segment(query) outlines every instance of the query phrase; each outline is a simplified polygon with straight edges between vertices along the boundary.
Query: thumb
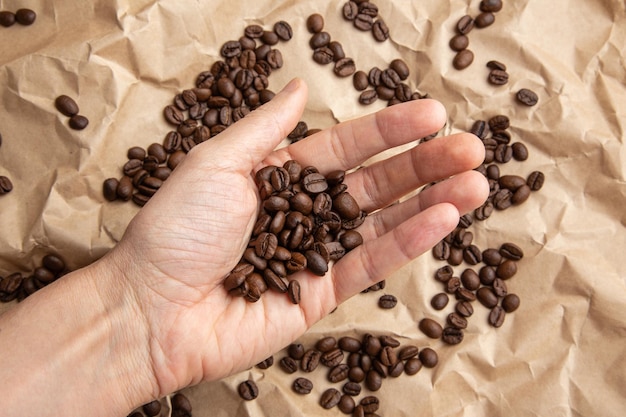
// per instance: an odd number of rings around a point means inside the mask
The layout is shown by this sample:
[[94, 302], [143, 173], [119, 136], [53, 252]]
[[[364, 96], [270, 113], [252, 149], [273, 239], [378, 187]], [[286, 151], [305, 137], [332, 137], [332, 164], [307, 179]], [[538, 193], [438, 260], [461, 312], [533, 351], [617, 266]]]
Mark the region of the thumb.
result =
[[232, 161], [233, 156], [237, 156], [240, 171], [249, 173], [278, 146], [281, 141], [291, 132], [301, 118], [305, 107], [308, 94], [308, 88], [302, 79], [294, 78], [270, 101], [252, 112], [242, 119], [232, 125], [225, 131], [204, 143], [216, 145], [212, 147], [214, 157], [217, 149], [225, 161]]

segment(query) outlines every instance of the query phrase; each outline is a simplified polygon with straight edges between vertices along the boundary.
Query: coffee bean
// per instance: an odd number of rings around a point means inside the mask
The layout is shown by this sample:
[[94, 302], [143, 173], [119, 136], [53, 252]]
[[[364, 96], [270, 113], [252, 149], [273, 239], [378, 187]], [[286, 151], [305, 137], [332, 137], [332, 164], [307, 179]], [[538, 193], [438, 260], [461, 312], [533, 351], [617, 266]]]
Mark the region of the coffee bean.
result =
[[352, 76], [356, 70], [356, 66], [354, 60], [351, 58], [342, 58], [335, 63], [334, 72], [337, 76], [341, 77], [345, 77]]
[[438, 356], [436, 352], [432, 348], [426, 347], [420, 351], [419, 356], [420, 361], [422, 362], [423, 366], [427, 368], [431, 368], [435, 367], [438, 363]]
[[8, 193], [12, 191], [13, 187], [13, 185], [11, 181], [8, 177], [4, 176], [0, 176], [0, 195], [3, 195]]
[[15, 18], [16, 22], [22, 25], [26, 26], [31, 25], [35, 22], [37, 15], [33, 10], [25, 8], [21, 8], [23, 9], [18, 9], [15, 13]]
[[451, 345], [455, 345], [461, 343], [464, 337], [463, 330], [455, 327], [447, 327], [443, 329], [441, 338], [444, 343]]
[[372, 16], [366, 14], [360, 13], [358, 13], [353, 21], [353, 24], [356, 29], [363, 31], [371, 31], [374, 23], [374, 20]]
[[498, 70], [506, 72], [507, 68], [505, 64], [499, 61], [495, 60], [491, 60], [487, 62], [486, 66], [491, 69], [494, 70]]
[[370, 395], [363, 397], [359, 402], [359, 406], [360, 404], [365, 412], [366, 413], [374, 413], [378, 410], [380, 405], [380, 401], [377, 397]]
[[488, 78], [489, 83], [493, 84], [494, 85], [504, 85], [508, 83], [509, 78], [509, 74], [505, 71], [495, 69], [491, 71], [490, 72]]
[[[192, 408], [191, 403], [185, 395], [181, 393], [177, 393], [171, 397], [171, 405], [173, 413], [173, 416], [186, 417], [191, 417]], [[176, 414], [180, 412], [182, 414]]]
[[531, 189], [533, 191], [537, 191], [541, 189], [543, 185], [545, 180], [545, 176], [542, 172], [538, 171], [534, 171], [528, 176], [527, 180], [527, 184]]
[[499, 250], [500, 254], [505, 258], [515, 261], [522, 259], [524, 255], [523, 250], [517, 245], [513, 243], [508, 242], [502, 244]]
[[440, 310], [444, 309], [447, 305], [449, 301], [449, 296], [445, 293], [437, 293], [431, 300], [431, 306], [436, 310]]
[[477, 292], [477, 298], [481, 304], [488, 308], [494, 308], [498, 303], [498, 298], [492, 288], [488, 287], [481, 287]]
[[488, 320], [489, 324], [497, 328], [502, 326], [504, 322], [505, 318], [505, 312], [503, 308], [499, 306], [495, 306], [491, 311], [489, 315]]
[[380, 308], [385, 309], [390, 309], [394, 308], [397, 304], [397, 298], [391, 294], [388, 294], [381, 296], [378, 301], [378, 304]]
[[469, 38], [465, 35], [461, 34], [457, 34], [450, 39], [449, 44], [450, 48], [454, 51], [458, 52], [463, 50], [467, 48], [469, 45]]
[[355, 338], [347, 336], [343, 336], [345, 337], [341, 337], [338, 341], [338, 346], [343, 350], [349, 352], [358, 352], [361, 348], [361, 341]]
[[518, 161], [524, 161], [528, 159], [528, 150], [526, 146], [522, 143], [520, 142], [516, 142], [511, 145], [513, 154], [513, 158]]
[[474, 59], [474, 55], [472, 51], [468, 49], [463, 49], [456, 54], [453, 60], [453, 65], [457, 70], [461, 70], [466, 68], [471, 65]]
[[316, 13], [311, 15], [307, 18], [306, 23], [307, 30], [311, 33], [318, 33], [322, 31], [324, 26], [324, 19], [322, 15]]
[[509, 279], [517, 273], [517, 265], [515, 261], [510, 259], [508, 259], [503, 262], [497, 267], [496, 272], [497, 277], [501, 278], [501, 279], [505, 280]]
[[423, 318], [419, 323], [419, 329], [428, 337], [433, 339], [437, 339], [441, 337], [442, 333], [442, 329], [441, 325], [434, 320], [429, 318]]
[[294, 391], [295, 392], [302, 395], [306, 395], [310, 393], [313, 389], [313, 385], [312, 381], [308, 379], [303, 377], [299, 377], [294, 380], [292, 387]]
[[345, 394], [341, 396], [338, 406], [339, 410], [345, 414], [352, 414], [354, 411], [356, 405], [354, 399], [349, 394]]
[[342, 396], [341, 392], [334, 388], [329, 388], [323, 392], [320, 401], [320, 405], [325, 409], [330, 409], [338, 405], [340, 401]]
[[158, 416], [160, 413], [162, 408], [161, 403], [157, 400], [155, 400], [143, 405], [142, 408], [143, 412], [148, 416], [153, 417]]
[[489, 12], [482, 12], [474, 19], [474, 23], [477, 28], [483, 28], [487, 27], [491, 25], [495, 22], [495, 16], [493, 13]]
[[383, 42], [389, 38], [389, 29], [383, 19], [379, 19], [375, 20], [372, 26], [372, 33], [375, 40], [379, 42]]
[[339, 364], [331, 368], [327, 376], [328, 381], [335, 383], [343, 381], [347, 379], [349, 374], [350, 369], [348, 365], [344, 364]]
[[55, 100], [55, 106], [59, 112], [66, 116], [70, 117], [75, 115], [79, 113], [79, 108], [76, 102], [70, 97], [66, 95], [59, 95]]
[[288, 346], [288, 354], [290, 358], [297, 360], [301, 360], [303, 357], [305, 353], [305, 349], [303, 345], [299, 343], [293, 343]]
[[500, 278], [496, 278], [492, 284], [493, 290], [496, 295], [497, 296], [501, 298], [507, 295], [508, 292], [506, 284], [503, 279]]
[[295, 373], [298, 369], [298, 365], [296, 360], [288, 356], [284, 357], [279, 361], [279, 365], [281, 369], [285, 372], [289, 374], [291, 374]]
[[15, 13], [14, 13], [10, 11], [0, 11], [0, 25], [4, 27], [9, 27], [16, 23], [16, 18]]
[[533, 106], [537, 104], [538, 102], [538, 97], [536, 93], [531, 90], [525, 88], [521, 88], [516, 94], [517, 101], [527, 106]]
[[472, 305], [471, 302], [467, 301], [459, 301], [455, 306], [455, 311], [459, 314], [464, 317], [469, 317], [473, 314], [474, 310]]
[[416, 374], [420, 371], [423, 366], [422, 362], [421, 361], [418, 357], [412, 357], [407, 360], [404, 365], [404, 371], [407, 375], [411, 376]]
[[457, 23], [456, 28], [459, 34], [466, 35], [473, 29], [474, 25], [474, 20], [471, 16], [467, 15], [465, 15], [461, 17]]
[[506, 313], [510, 313], [513, 312], [518, 309], [520, 304], [520, 299], [518, 295], [510, 293], [512, 294], [507, 294], [502, 300], [501, 305], [503, 309]]
[[86, 117], [79, 114], [77, 114], [72, 116], [69, 120], [69, 125], [72, 129], [77, 130], [82, 130], [86, 128], [89, 123], [89, 121]]
[[291, 280], [288, 286], [287, 293], [291, 302], [294, 304], [299, 304], [301, 300], [301, 288], [299, 282], [296, 280]]
[[461, 283], [460, 278], [456, 277], [451, 277], [445, 284], [445, 291], [450, 294], [454, 294], [458, 291], [461, 286]]
[[334, 61], [334, 55], [332, 50], [328, 47], [325, 46], [320, 48], [315, 49], [313, 53], [313, 60], [320, 65], [324, 65], [329, 64]]
[[309, 349], [305, 351], [305, 352], [301, 360], [301, 369], [305, 372], [311, 372], [315, 370], [318, 366], [320, 362], [321, 356], [321, 352], [314, 349]]
[[[468, 268], [463, 271], [460, 278], [463, 285], [466, 289], [470, 291], [474, 291], [478, 289], [480, 285], [480, 279], [478, 274], [473, 270]], [[483, 256], [483, 262], [484, 260], [484, 254]]]
[[372, 369], [373, 370], [370, 370], [366, 373], [365, 384], [367, 388], [368, 389], [373, 392], [377, 391], [381, 388], [383, 379], [381, 375], [376, 371]]
[[367, 105], [374, 103], [377, 99], [378, 97], [376, 90], [373, 90], [369, 89], [371, 90], [366, 90], [361, 93], [358, 100], [360, 104]]
[[466, 318], [458, 313], [454, 312], [456, 313], [450, 313], [447, 317], [447, 322], [450, 326], [455, 327], [459, 329], [466, 329], [468, 324], [468, 322]]
[[253, 380], [247, 380], [242, 382], [238, 386], [238, 392], [241, 398], [247, 401], [253, 400], [257, 398], [259, 394], [258, 386], [256, 384]]
[[486, 12], [497, 12], [501, 10], [502, 6], [502, 0], [482, 0], [480, 3], [479, 7], [481, 11]]
[[357, 16], [359, 12], [358, 4], [354, 1], [348, 1], [343, 5], [342, 12], [343, 18], [350, 21], [354, 21]]

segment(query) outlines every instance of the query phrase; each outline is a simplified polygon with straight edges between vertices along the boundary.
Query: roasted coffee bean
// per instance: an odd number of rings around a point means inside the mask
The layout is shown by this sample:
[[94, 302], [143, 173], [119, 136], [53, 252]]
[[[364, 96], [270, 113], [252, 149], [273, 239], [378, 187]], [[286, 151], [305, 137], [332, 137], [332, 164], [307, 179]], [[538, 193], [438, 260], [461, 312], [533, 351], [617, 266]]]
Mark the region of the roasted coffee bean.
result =
[[258, 387], [254, 381], [249, 379], [240, 383], [238, 386], [238, 392], [241, 398], [247, 401], [250, 401], [255, 399], [258, 397], [259, 393]]
[[331, 41], [328, 45], [327, 47], [331, 50], [334, 62], [335, 61], [337, 61], [346, 57], [342, 44], [336, 41]]
[[494, 70], [498, 70], [506, 72], [507, 68], [505, 64], [499, 61], [495, 60], [491, 60], [487, 62], [486, 66], [491, 69]]
[[478, 120], [473, 123], [471, 130], [470, 128], [470, 133], [474, 134], [476, 136], [480, 139], [483, 140], [486, 138], [488, 130], [488, 125], [486, 121], [482, 120]]
[[469, 45], [469, 38], [465, 35], [461, 34], [457, 34], [450, 39], [449, 44], [450, 48], [454, 51], [458, 52], [463, 50], [467, 48]]
[[484, 249], [482, 256], [483, 262], [488, 265], [492, 266], [496, 266], [500, 264], [502, 261], [502, 256], [499, 251], [498, 249], [493, 248], [489, 248], [485, 250]]
[[167, 122], [174, 125], [178, 125], [184, 121], [184, 115], [178, 108], [173, 105], [169, 105], [164, 108], [164, 116]]
[[256, 368], [257, 367], [260, 369], [267, 369], [272, 366], [273, 366], [274, 362], [274, 359], [272, 355], [264, 360], [256, 364]]
[[462, 300], [464, 301], [459, 301], [455, 306], [455, 311], [459, 314], [464, 317], [469, 317], [473, 314], [474, 310], [472, 305], [471, 302]]
[[508, 294], [501, 300], [501, 305], [503, 309], [506, 313], [510, 313], [513, 312], [519, 308], [520, 303], [520, 299], [518, 295], [511, 293], [512, 294]]
[[474, 20], [471, 16], [467, 15], [464, 15], [459, 19], [457, 23], [456, 28], [459, 34], [466, 35], [473, 29], [474, 25]]
[[154, 417], [159, 415], [161, 411], [162, 407], [160, 402], [157, 400], [155, 400], [145, 404], [142, 406], [142, 410], [147, 416]]
[[[184, 394], [180, 393], [177, 393], [171, 397], [171, 404], [172, 410], [175, 416], [181, 416], [179, 417], [187, 416], [191, 417], [192, 408], [191, 404], [188, 398]], [[175, 414], [178, 412], [182, 412], [184, 414]]]
[[352, 21], [355, 19], [359, 12], [359, 8], [356, 2], [354, 1], [347, 1], [343, 6], [342, 11], [343, 18], [350, 21]]
[[69, 120], [69, 127], [75, 130], [82, 130], [86, 128], [88, 126], [89, 122], [88, 118], [82, 115], [78, 114], [72, 116]]
[[489, 126], [492, 131], [499, 131], [508, 129], [510, 126], [510, 118], [505, 115], [498, 115], [491, 117], [488, 121]]
[[412, 345], [408, 345], [401, 348], [398, 353], [397, 356], [400, 361], [404, 361], [412, 358], [418, 355], [419, 351], [419, 347]]
[[475, 301], [476, 297], [473, 291], [471, 291], [466, 288], [461, 287], [460, 286], [455, 293], [455, 297], [459, 300], [468, 301]]
[[293, 280], [291, 281], [290, 281], [288, 286], [287, 293], [291, 302], [294, 304], [299, 304], [301, 300], [301, 287], [298, 281], [297, 280]]
[[509, 74], [505, 71], [495, 69], [489, 72], [488, 79], [489, 83], [493, 84], [494, 85], [504, 85], [508, 83], [509, 78]]
[[306, 258], [307, 264], [308, 269], [314, 274], [320, 276], [324, 276], [328, 270], [328, 264], [318, 252], [312, 250], [308, 250], [303, 254]]
[[55, 100], [55, 106], [59, 112], [66, 116], [71, 117], [79, 113], [79, 108], [76, 102], [70, 97], [66, 95], [59, 95]]
[[488, 308], [494, 308], [498, 303], [498, 297], [495, 293], [492, 288], [488, 287], [481, 287], [477, 292], [477, 298], [481, 304]]
[[9, 27], [16, 23], [16, 18], [15, 13], [14, 13], [10, 11], [0, 11], [0, 26], [7, 27]]
[[62, 258], [57, 255], [53, 254], [46, 254], [42, 259], [42, 266], [46, 268], [56, 274], [60, 274], [66, 269], [66, 265]]
[[466, 329], [468, 324], [468, 322], [466, 318], [458, 313], [454, 312], [456, 313], [450, 313], [447, 317], [447, 323], [451, 326], [461, 329]]
[[22, 25], [27, 26], [33, 24], [35, 21], [37, 16], [35, 11], [25, 8], [20, 8], [15, 13], [15, 18], [16, 22]]
[[493, 290], [496, 295], [497, 296], [501, 298], [507, 295], [508, 292], [506, 284], [503, 279], [499, 278], [496, 278], [493, 283], [492, 286]]
[[366, 378], [366, 371], [361, 367], [356, 366], [350, 368], [348, 375], [349, 380], [353, 382], [359, 383], [363, 382]]
[[379, 338], [380, 342], [383, 347], [389, 346], [395, 348], [400, 346], [400, 342], [395, 338], [391, 336], [387, 335], [381, 335]]
[[504, 210], [508, 208], [512, 205], [512, 201], [511, 201], [513, 194], [510, 190], [506, 189], [500, 189], [495, 195], [493, 199], [493, 203], [495, 208], [499, 210]]
[[450, 248], [449, 244], [442, 240], [435, 245], [432, 250], [433, 255], [435, 259], [440, 260], [445, 260], [449, 257], [450, 253]]
[[376, 371], [372, 369], [366, 373], [365, 384], [367, 388], [368, 389], [373, 392], [377, 391], [381, 388], [382, 384], [383, 377]]
[[386, 294], [386, 295], [381, 296], [378, 301], [378, 306], [383, 309], [390, 309], [394, 308], [397, 304], [397, 298], [394, 296], [390, 294]]
[[477, 28], [483, 28], [487, 27], [491, 25], [495, 22], [495, 16], [493, 13], [489, 12], [482, 12], [474, 19], [474, 23]]
[[282, 20], [275, 23], [273, 27], [274, 31], [280, 40], [286, 41], [290, 40], [293, 36], [293, 30], [291, 26], [288, 22]]
[[369, 31], [372, 29], [374, 22], [374, 18], [368, 14], [358, 13], [354, 19], [353, 22], [354, 27], [362, 31]]
[[3, 293], [8, 294], [13, 294], [17, 293], [17, 292], [24, 281], [22, 274], [18, 272], [9, 275], [4, 278], [0, 277], [0, 296], [2, 292]]
[[289, 374], [291, 374], [295, 373], [298, 369], [298, 365], [297, 360], [293, 358], [288, 356], [283, 358], [279, 361], [279, 365], [281, 369], [285, 372]]
[[476, 209], [475, 208], [474, 214], [476, 219], [479, 220], [484, 220], [490, 217], [493, 212], [494, 208], [493, 203], [489, 201], [488, 201], [480, 207]]
[[323, 353], [321, 357], [320, 362], [325, 366], [331, 368], [341, 364], [344, 358], [344, 354], [342, 350], [336, 347]]
[[323, 353], [328, 352], [336, 348], [337, 346], [337, 340], [332, 336], [327, 336], [318, 340], [315, 345], [315, 348], [319, 351]]
[[503, 308], [499, 306], [495, 306], [491, 311], [488, 317], [488, 321], [490, 325], [497, 328], [502, 326], [504, 322], [505, 318], [505, 314], [506, 314]]
[[464, 249], [464, 251], [463, 256], [465, 261], [469, 264], [471, 265], [475, 265], [481, 262], [482, 262], [482, 251], [475, 245], [471, 245]]
[[474, 59], [474, 55], [472, 51], [468, 49], [463, 49], [456, 54], [453, 60], [453, 65], [457, 70], [461, 70], [466, 68], [470, 66]]
[[323, 392], [320, 401], [320, 405], [325, 409], [330, 409], [338, 405], [340, 401], [342, 396], [341, 392], [334, 388], [329, 388]]
[[293, 343], [288, 346], [288, 353], [289, 357], [295, 360], [301, 360], [305, 354], [305, 350], [304, 346], [300, 343]]
[[346, 77], [351, 76], [355, 73], [356, 69], [356, 65], [353, 59], [348, 57], [337, 60], [335, 64], [334, 71], [335, 74], [340, 77]]
[[419, 329], [428, 337], [433, 339], [437, 339], [441, 337], [442, 333], [442, 329], [441, 325], [434, 320], [429, 318], [423, 318], [419, 323]]
[[320, 48], [315, 49], [313, 53], [313, 60], [320, 65], [324, 65], [329, 64], [334, 61], [334, 55], [332, 51], [329, 47], [324, 46]]
[[518, 161], [524, 161], [528, 159], [528, 150], [526, 146], [522, 143], [520, 142], [516, 142], [511, 145], [513, 154], [513, 158]]
[[431, 306], [436, 310], [440, 310], [444, 309], [447, 305], [449, 301], [449, 296], [445, 293], [437, 293], [431, 300]]
[[502, 279], [505, 280], [509, 279], [517, 273], [517, 265], [515, 261], [510, 259], [507, 259], [499, 265], [496, 269], [496, 276]]
[[366, 414], [370, 413], [374, 413], [379, 410], [380, 403], [379, 399], [377, 397], [370, 395], [364, 397], [359, 401], [359, 405], [361, 405]]
[[366, 90], [361, 93], [358, 100], [360, 104], [367, 105], [374, 103], [377, 100], [378, 96], [376, 90], [369, 89], [371, 90]]
[[538, 171], [534, 171], [528, 176], [527, 180], [527, 184], [531, 189], [532, 191], [536, 191], [540, 190], [543, 186], [545, 180], [545, 176], [543, 172]]
[[[463, 285], [466, 289], [470, 291], [474, 291], [478, 289], [480, 285], [480, 278], [478, 274], [472, 269], [467, 268], [463, 272], [460, 278]], [[484, 262], [484, 255], [483, 260]]]
[[312, 33], [318, 33], [322, 31], [324, 26], [324, 19], [322, 15], [316, 13], [309, 16], [306, 21], [306, 26], [309, 32]]
[[269, 31], [265, 30], [260, 38], [260, 39], [264, 44], [272, 46], [276, 45], [279, 41], [280, 39], [278, 35], [273, 31]]
[[13, 188], [13, 185], [11, 181], [8, 177], [4, 176], [0, 176], [0, 195], [2, 195], [11, 192]]
[[354, 412], [355, 406], [356, 405], [354, 400], [351, 395], [345, 394], [343, 395], [342, 395], [339, 402], [337, 406], [342, 413], [347, 414], [351, 414]]
[[389, 65], [389, 68], [394, 70], [402, 81], [406, 80], [409, 76], [410, 74], [410, 70], [408, 66], [404, 60], [400, 59], [393, 59]]
[[463, 330], [455, 327], [447, 327], [443, 329], [441, 338], [444, 343], [451, 345], [455, 345], [461, 343], [464, 337]]
[[343, 350], [349, 352], [358, 352], [361, 348], [361, 341], [355, 338], [348, 336], [343, 336], [345, 337], [341, 337], [338, 341], [338, 346]]
[[453, 270], [449, 265], [445, 265], [445, 266], [439, 268], [435, 273], [435, 278], [437, 281], [445, 283], [446, 282], [453, 276]]
[[305, 395], [310, 394], [313, 389], [313, 381], [312, 383], [310, 379], [299, 377], [301, 378], [296, 378], [296, 379], [293, 383], [292, 387], [294, 391], [298, 394]]
[[538, 97], [536, 93], [531, 90], [525, 88], [521, 88], [516, 94], [517, 101], [527, 106], [533, 106], [537, 104], [538, 102]]
[[383, 365], [388, 367], [393, 366], [397, 363], [398, 359], [393, 346], [384, 346], [378, 356], [379, 356], [380, 361]]
[[358, 383], [352, 381], [348, 381], [350, 382], [347, 382], [343, 385], [342, 390], [346, 395], [352, 396], [356, 396], [360, 395], [361, 391], [361, 385]]
[[455, 294], [459, 289], [461, 287], [461, 283], [460, 278], [456, 277], [451, 277], [445, 284], [445, 291], [450, 294]]
[[532, 190], [531, 189], [528, 185], [525, 184], [522, 186], [514, 192], [511, 198], [511, 203], [514, 205], [518, 205], [524, 203], [529, 197]]
[[349, 374], [350, 369], [348, 365], [344, 364], [339, 364], [331, 368], [327, 376], [328, 381], [335, 383], [343, 381], [347, 379]]
[[389, 29], [383, 19], [379, 18], [373, 22], [372, 29], [372, 34], [375, 40], [379, 42], [385, 42], [389, 37]]
[[427, 368], [431, 368], [435, 367], [438, 363], [438, 356], [436, 352], [431, 348], [427, 347], [422, 349], [419, 354], [419, 358], [423, 366]]
[[315, 370], [318, 366], [320, 362], [321, 356], [321, 352], [314, 349], [309, 349], [305, 351], [305, 352], [301, 360], [301, 367], [302, 371], [307, 372], [311, 372]]
[[423, 366], [422, 362], [421, 361], [418, 357], [411, 357], [405, 362], [404, 367], [404, 371], [407, 375], [411, 376], [416, 374], [420, 371]]
[[501, 10], [502, 6], [502, 0], [482, 0], [480, 3], [479, 7], [481, 11], [486, 12], [497, 12]]
[[382, 349], [382, 345], [379, 338], [373, 335], [369, 334], [365, 334], [363, 338], [363, 351], [372, 357], [377, 356]]
[[358, 91], [362, 91], [366, 89], [368, 87], [369, 83], [368, 77], [366, 73], [364, 71], [358, 70], [360, 71], [356, 71], [353, 75], [353, 84], [354, 88]]

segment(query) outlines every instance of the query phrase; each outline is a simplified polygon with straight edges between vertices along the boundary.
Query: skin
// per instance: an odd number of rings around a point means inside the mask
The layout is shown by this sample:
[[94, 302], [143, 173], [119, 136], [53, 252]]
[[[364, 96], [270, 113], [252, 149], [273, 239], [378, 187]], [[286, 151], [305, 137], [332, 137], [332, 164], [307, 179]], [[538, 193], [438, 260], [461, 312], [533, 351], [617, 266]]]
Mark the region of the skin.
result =
[[[306, 103], [307, 86], [296, 78], [269, 102], [215, 138], [194, 147], [157, 194], [134, 217], [121, 240], [106, 256], [35, 293], [0, 317], [0, 390], [3, 394], [3, 416], [83, 415], [96, 416], [126, 415], [136, 407], [190, 385], [218, 379], [246, 369], [288, 345], [345, 300], [391, 274], [426, 251], [454, 229], [460, 216], [482, 204], [490, 191], [483, 175], [471, 170], [484, 161], [484, 147], [474, 135], [464, 133], [429, 141], [348, 174], [345, 181], [361, 208], [372, 213], [359, 229], [366, 242], [330, 267], [326, 277], [315, 277], [306, 270], [297, 274], [304, 296], [300, 305], [292, 305], [284, 294], [266, 292], [257, 304], [228, 296], [221, 283], [226, 275], [239, 261], [254, 225], [259, 199], [253, 176], [263, 165], [281, 165], [291, 158], [324, 172], [354, 168], [387, 149], [410, 143], [441, 129], [447, 117], [441, 103], [425, 99], [402, 104], [333, 127], [280, 150], [274, 150], [300, 119]], [[411, 193], [422, 185], [444, 179], [421, 193]], [[410, 193], [400, 204], [392, 204]]]

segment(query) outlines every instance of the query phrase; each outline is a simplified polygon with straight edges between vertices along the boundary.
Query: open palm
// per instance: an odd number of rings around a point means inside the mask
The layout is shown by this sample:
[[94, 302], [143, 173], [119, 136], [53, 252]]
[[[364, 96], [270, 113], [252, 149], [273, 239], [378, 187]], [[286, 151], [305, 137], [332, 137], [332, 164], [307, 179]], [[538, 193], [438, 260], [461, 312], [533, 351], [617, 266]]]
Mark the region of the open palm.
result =
[[[440, 129], [445, 121], [445, 112], [439, 103], [429, 100], [409, 102], [339, 125], [284, 148], [274, 150], [300, 119], [306, 100], [306, 87], [302, 81], [294, 80], [270, 102], [216, 137], [194, 148], [150, 202], [144, 206], [131, 223], [123, 239], [110, 255], [125, 260], [125, 278], [129, 281], [145, 326], [155, 383], [162, 395], [201, 381], [221, 378], [257, 363], [290, 343], [344, 300], [377, 282], [429, 249], [455, 227], [460, 215], [480, 205], [487, 196], [488, 187], [483, 176], [471, 170], [482, 162], [484, 149], [478, 139], [468, 134], [459, 134], [427, 142], [346, 175], [345, 182], [362, 209], [371, 214], [360, 228], [365, 242], [331, 267], [325, 277], [315, 277], [306, 270], [298, 273], [303, 295], [300, 305], [293, 305], [284, 294], [267, 292], [257, 304], [229, 296], [222, 285], [223, 278], [238, 262], [248, 242], [259, 206], [259, 197], [253, 177], [256, 170], [268, 164], [279, 165], [290, 159], [317, 167], [323, 174], [338, 169], [351, 170], [382, 151], [412, 142]], [[428, 182], [447, 179], [397, 204], [391, 204]]]

